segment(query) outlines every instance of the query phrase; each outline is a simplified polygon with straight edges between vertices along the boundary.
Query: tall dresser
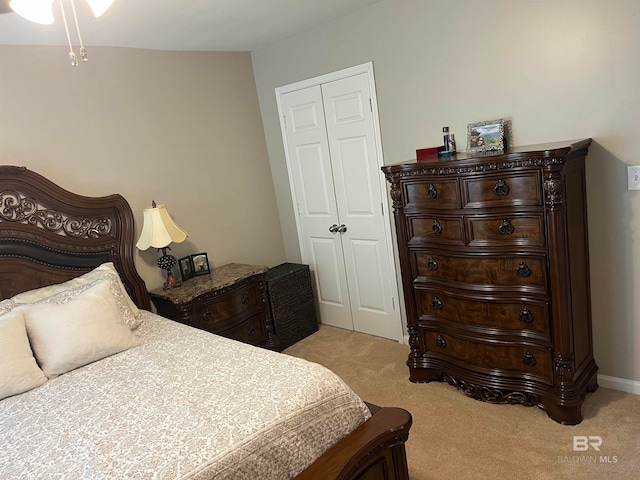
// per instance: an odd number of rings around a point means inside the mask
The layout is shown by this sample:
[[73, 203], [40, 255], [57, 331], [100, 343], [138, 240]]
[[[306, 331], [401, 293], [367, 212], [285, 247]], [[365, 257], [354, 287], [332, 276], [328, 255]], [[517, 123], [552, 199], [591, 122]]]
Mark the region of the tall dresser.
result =
[[563, 424], [579, 424], [582, 419], [581, 406], [586, 393], [595, 390], [597, 367], [593, 357], [592, 344], [585, 180], [585, 160], [591, 139], [507, 149], [500, 153], [465, 154], [382, 168], [391, 186], [407, 316], [410, 351], [407, 362], [412, 382], [446, 381], [466, 395], [481, 401], [539, 406], [554, 420]]

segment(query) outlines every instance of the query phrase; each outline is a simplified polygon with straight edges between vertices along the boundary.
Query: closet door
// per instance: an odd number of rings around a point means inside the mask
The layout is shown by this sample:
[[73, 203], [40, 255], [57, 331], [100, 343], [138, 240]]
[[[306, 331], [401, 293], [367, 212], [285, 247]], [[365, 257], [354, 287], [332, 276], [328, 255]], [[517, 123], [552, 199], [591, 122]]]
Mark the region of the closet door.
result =
[[301, 241], [303, 261], [308, 264], [313, 275], [321, 322], [333, 326], [353, 330], [353, 325], [341, 238], [340, 234], [337, 230], [340, 224], [338, 216], [321, 90], [319, 85], [287, 94], [282, 97], [282, 105], [285, 112], [289, 159], [297, 203], [297, 210], [302, 237]]
[[321, 323], [398, 340], [401, 334], [399, 312], [396, 306], [396, 280], [388, 236], [388, 220], [384, 215], [382, 183], [368, 73], [360, 73], [281, 94], [280, 102], [287, 155], [295, 201], [303, 262], [309, 264], [315, 283]]

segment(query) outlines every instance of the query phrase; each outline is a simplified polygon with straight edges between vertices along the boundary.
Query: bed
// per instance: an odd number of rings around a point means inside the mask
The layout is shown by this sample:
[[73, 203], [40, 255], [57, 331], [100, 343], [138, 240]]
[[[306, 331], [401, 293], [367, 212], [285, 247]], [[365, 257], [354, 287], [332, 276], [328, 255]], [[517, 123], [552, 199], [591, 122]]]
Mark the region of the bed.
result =
[[173, 322], [152, 313], [146, 288], [134, 265], [134, 222], [131, 208], [122, 196], [89, 197], [73, 194], [25, 167], [0, 166], [0, 363], [17, 366], [0, 374], [0, 479], [36, 478], [272, 479], [409, 479], [405, 450], [412, 418], [405, 409], [367, 405], [339, 378], [320, 365], [275, 352], [260, 349]]

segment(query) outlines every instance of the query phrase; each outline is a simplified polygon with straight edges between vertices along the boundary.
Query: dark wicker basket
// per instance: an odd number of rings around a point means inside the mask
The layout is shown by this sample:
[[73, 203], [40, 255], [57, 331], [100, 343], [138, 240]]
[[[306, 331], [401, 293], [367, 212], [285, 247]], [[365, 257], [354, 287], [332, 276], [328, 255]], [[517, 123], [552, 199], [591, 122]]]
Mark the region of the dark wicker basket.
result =
[[266, 271], [265, 277], [271, 314], [275, 327], [275, 332], [279, 341], [279, 350], [283, 350], [318, 330], [318, 326], [309, 268], [307, 265], [288, 263], [284, 263]]

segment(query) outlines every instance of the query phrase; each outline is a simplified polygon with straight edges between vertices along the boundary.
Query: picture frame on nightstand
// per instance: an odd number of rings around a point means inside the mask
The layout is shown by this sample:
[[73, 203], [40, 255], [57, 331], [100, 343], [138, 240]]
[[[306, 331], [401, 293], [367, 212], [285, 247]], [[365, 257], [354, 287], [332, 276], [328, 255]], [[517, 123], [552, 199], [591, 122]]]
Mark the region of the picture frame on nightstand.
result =
[[178, 261], [181, 275], [182, 281], [185, 281], [195, 276], [195, 271], [191, 256], [187, 256], [182, 258]]
[[196, 276], [209, 274], [210, 270], [207, 253], [203, 252], [191, 255], [191, 260], [193, 268], [194, 274]]

